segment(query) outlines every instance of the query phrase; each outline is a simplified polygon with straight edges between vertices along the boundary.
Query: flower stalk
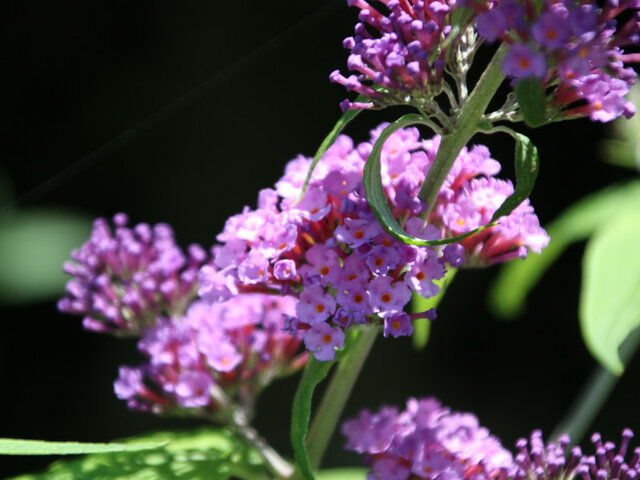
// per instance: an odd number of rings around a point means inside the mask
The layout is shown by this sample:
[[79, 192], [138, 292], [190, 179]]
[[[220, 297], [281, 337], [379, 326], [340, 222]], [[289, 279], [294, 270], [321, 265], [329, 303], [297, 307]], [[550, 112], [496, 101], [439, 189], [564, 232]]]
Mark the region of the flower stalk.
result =
[[367, 357], [372, 348], [376, 338], [379, 334], [379, 329], [371, 325], [362, 325], [356, 331], [351, 346], [346, 354], [339, 363], [325, 392], [317, 412], [312, 421], [307, 439], [307, 446], [310, 463], [314, 470], [318, 468], [349, 396]]

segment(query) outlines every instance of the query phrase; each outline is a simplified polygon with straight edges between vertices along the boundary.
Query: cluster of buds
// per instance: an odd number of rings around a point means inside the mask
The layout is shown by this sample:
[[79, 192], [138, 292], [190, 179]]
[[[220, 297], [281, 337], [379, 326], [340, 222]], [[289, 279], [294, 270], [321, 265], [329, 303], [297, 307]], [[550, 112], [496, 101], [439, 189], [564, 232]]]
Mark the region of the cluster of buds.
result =
[[128, 217], [121, 212], [113, 217], [114, 232], [105, 218], [95, 219], [89, 240], [78, 249], [71, 252], [71, 261], [65, 263], [64, 272], [74, 277], [66, 284], [67, 296], [59, 300], [58, 309], [65, 313], [84, 316], [83, 325], [87, 330], [124, 335], [138, 335], [155, 323], [158, 317], [168, 317], [181, 316], [197, 292], [197, 272], [207, 258], [206, 251], [196, 244], [189, 246], [187, 255], [176, 245], [172, 228], [166, 224], [151, 225], [142, 222], [131, 229], [127, 227]]
[[595, 449], [595, 455], [584, 455], [580, 447], [576, 446], [567, 451], [571, 439], [565, 435], [559, 438], [557, 442], [544, 443], [541, 431], [536, 430], [531, 433], [529, 441], [523, 438], [516, 442], [517, 454], [514, 459], [514, 464], [508, 471], [508, 477], [517, 480], [556, 480], [578, 478], [582, 480], [636, 480], [640, 475], [640, 447], [635, 448], [631, 460], [627, 463], [625, 459], [630, 441], [634, 433], [629, 429], [623, 429], [620, 445], [616, 452], [616, 445], [612, 442], [603, 443], [600, 433], [594, 433], [590, 439]]
[[[360, 9], [359, 22], [355, 28], [355, 36], [346, 38], [342, 44], [352, 52], [348, 59], [348, 69], [358, 73], [345, 77], [337, 70], [330, 75], [330, 81], [344, 85], [348, 91], [354, 91], [368, 98], [369, 102], [352, 102], [345, 100], [341, 103], [342, 110], [381, 107], [392, 104], [407, 104], [425, 108], [430, 103], [430, 99], [442, 92], [446, 62], [451, 46], [447, 48], [445, 41], [451, 30], [451, 19], [455, 6], [455, 1], [403, 0], [384, 0], [380, 2], [389, 13], [386, 15], [364, 0], [348, 0], [347, 3]], [[385, 91], [377, 91], [373, 85], [381, 86]], [[371, 31], [380, 35], [375, 37]]]
[[[428, 298], [438, 293], [438, 287], [434, 282], [445, 275], [447, 264], [454, 266], [486, 264], [526, 254], [526, 246], [538, 252], [549, 240], [526, 202], [481, 237], [443, 248], [409, 246], [388, 235], [376, 220], [365, 199], [362, 174], [365, 162], [384, 124], [372, 132], [371, 141], [355, 146], [349, 137], [341, 136], [320, 161], [301, 202], [295, 203], [311, 163], [310, 158], [298, 157], [287, 165], [284, 176], [276, 183], [276, 190], [266, 189], [260, 193], [258, 208], [231, 217], [217, 238], [223, 244], [215, 247], [212, 265], [203, 266], [199, 274], [200, 295], [204, 301], [221, 302], [247, 291], [293, 296], [297, 297], [296, 314], [287, 320], [289, 332], [304, 331], [304, 344], [320, 360], [331, 360], [344, 341], [344, 329], [353, 324], [383, 323], [385, 336], [411, 335], [413, 319], [423, 317], [433, 319], [436, 313], [431, 310], [410, 315], [403, 311], [413, 292]], [[427, 222], [423, 218], [426, 206], [416, 195], [434, 159], [438, 146], [438, 138], [424, 142], [415, 128], [396, 131], [386, 142], [381, 153], [382, 182], [394, 216], [408, 233], [426, 240], [434, 240], [473, 228], [473, 223], [492, 216], [512, 184], [492, 179], [499, 167], [486, 148], [478, 146], [461, 153], [434, 206]]]
[[358, 418], [343, 423], [342, 432], [347, 438], [346, 448], [366, 455], [366, 463], [372, 468], [366, 479], [395, 480], [441, 479], [454, 480], [570, 480], [576, 478], [583, 480], [636, 480], [640, 475], [640, 447], [636, 448], [630, 461], [624, 461], [633, 432], [628, 429], [624, 430], [619, 448], [612, 442], [603, 443], [599, 434], [594, 434], [591, 439], [595, 449], [595, 455], [584, 455], [579, 447], [575, 446], [568, 452], [570, 440], [565, 434], [555, 442], [544, 443], [541, 431], [533, 431], [529, 440], [521, 439], [516, 442], [517, 453], [514, 458], [487, 429], [479, 426], [477, 418], [473, 414], [452, 412], [433, 398], [409, 399], [406, 410], [402, 412], [393, 407], [383, 407], [376, 414], [364, 409]]
[[[503, 0], [494, 3], [494, 7], [478, 16], [477, 28], [480, 35], [489, 41], [499, 40], [510, 44], [510, 50], [503, 64], [504, 72], [513, 79], [536, 77], [542, 80], [545, 88], [554, 90], [552, 106], [556, 111], [553, 115], [574, 116], [589, 116], [593, 121], [608, 122], [622, 115], [629, 119], [635, 112], [635, 106], [625, 98], [638, 75], [632, 68], [625, 67], [625, 63], [640, 63], [640, 53], [624, 53], [623, 47], [639, 44], [640, 32], [639, 2], [635, 0], [608, 0], [601, 9], [596, 1], [541, 1], [538, 9], [534, 7], [535, 2], [516, 0]], [[617, 18], [627, 18], [617, 30]]]
[[[376, 108], [402, 104], [414, 106], [430, 116], [437, 115], [439, 109], [432, 99], [444, 91], [453, 104], [462, 103], [466, 94], [466, 75], [475, 52], [484, 39], [488, 42], [499, 41], [509, 44], [509, 51], [503, 63], [504, 74], [515, 80], [530, 77], [539, 77], [549, 97], [547, 114], [550, 120], [586, 116], [595, 121], [608, 122], [622, 115], [628, 118], [635, 113], [635, 106], [625, 98], [637, 77], [636, 72], [624, 64], [640, 62], [640, 53], [626, 53], [623, 48], [639, 44], [640, 23], [637, 10], [640, 6], [637, 0], [607, 0], [602, 8], [594, 1], [556, 0], [511, 0], [459, 2], [444, 0], [381, 0], [379, 9], [366, 0], [348, 0], [347, 4], [361, 9], [354, 36], [345, 39], [344, 46], [351, 51], [347, 64], [349, 70], [356, 73], [346, 77], [337, 70], [331, 73], [330, 80], [364, 96], [368, 101], [342, 101], [342, 110]], [[447, 73], [458, 87], [458, 99], [448, 92]], [[466, 20], [455, 26], [455, 16]], [[618, 18], [623, 24], [617, 29]]]
[[184, 318], [174, 321], [164, 321], [147, 331], [139, 343], [139, 350], [148, 357], [148, 362], [136, 368], [121, 367], [119, 377], [114, 384], [116, 395], [127, 402], [130, 408], [158, 413], [165, 413], [187, 408], [193, 414], [224, 420], [232, 405], [239, 404], [245, 412], [251, 412], [257, 394], [274, 379], [294, 372], [305, 364], [306, 353], [296, 356], [301, 342], [300, 338], [283, 332], [284, 316], [295, 312], [295, 300], [290, 297], [277, 297], [260, 294], [243, 294], [223, 303], [209, 305], [197, 300], [190, 306]]

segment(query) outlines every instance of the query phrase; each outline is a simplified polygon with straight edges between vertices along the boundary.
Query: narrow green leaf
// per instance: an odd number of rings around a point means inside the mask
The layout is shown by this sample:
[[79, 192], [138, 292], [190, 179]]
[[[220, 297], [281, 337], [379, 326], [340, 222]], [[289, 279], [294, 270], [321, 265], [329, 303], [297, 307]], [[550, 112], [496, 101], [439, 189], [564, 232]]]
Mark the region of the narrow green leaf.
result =
[[[424, 312], [432, 308], [436, 308], [439, 304], [446, 290], [452, 281], [457, 271], [454, 267], [449, 269], [443, 278], [435, 282], [439, 288], [438, 294], [429, 298], [425, 298], [413, 292], [411, 302], [411, 312], [414, 313]], [[427, 318], [421, 318], [413, 321], [414, 331], [411, 336], [413, 345], [415, 349], [420, 350], [424, 348], [428, 342], [431, 323]]]
[[235, 435], [222, 429], [207, 429], [191, 432], [160, 432], [127, 440], [126, 442], [162, 444], [169, 440], [168, 444], [155, 450], [93, 454], [77, 459], [54, 462], [46, 472], [18, 477], [14, 480], [180, 480], [227, 480], [239, 478], [245, 480], [266, 480], [270, 478], [258, 453], [249, 447]]
[[580, 320], [583, 337], [587, 346], [596, 359], [613, 373], [618, 375], [622, 373], [624, 366], [619, 355], [618, 348], [635, 328], [640, 327], [640, 254], [640, 217], [636, 212], [619, 216], [609, 223], [603, 225], [588, 242], [583, 259], [583, 282], [580, 299]]
[[546, 101], [544, 88], [540, 79], [533, 77], [528, 77], [518, 81], [514, 89], [517, 100], [525, 122], [528, 126], [533, 128], [541, 126], [547, 123], [546, 114]]
[[[315, 154], [306, 176], [302, 189], [296, 203], [302, 199], [305, 193], [312, 176], [314, 169], [319, 161], [329, 148], [335, 141], [347, 124], [357, 116], [362, 110], [348, 110], [342, 114], [342, 115], [329, 133], [322, 142]], [[363, 101], [367, 98], [363, 96], [358, 96], [356, 101]]]
[[309, 460], [305, 441], [308, 432], [311, 413], [311, 405], [314, 391], [316, 387], [327, 375], [335, 361], [317, 361], [314, 356], [310, 355], [294, 398], [292, 409], [291, 434], [291, 439], [292, 445], [299, 469], [305, 480], [314, 480], [314, 478]]
[[367, 201], [381, 225], [389, 234], [406, 244], [425, 246], [443, 245], [459, 241], [492, 226], [492, 223], [458, 236], [439, 240], [427, 241], [408, 234], [394, 218], [387, 202], [381, 179], [381, 154], [384, 143], [394, 132], [406, 126], [414, 124], [423, 124], [429, 126], [429, 122], [417, 114], [408, 114], [401, 117], [386, 127], [377, 139], [367, 160], [364, 170], [363, 180]]
[[0, 455], [70, 455], [94, 453], [120, 452], [146, 450], [158, 448], [164, 446], [167, 442], [120, 443], [91, 443], [69, 442], [52, 442], [48, 441], [0, 438]]
[[508, 215], [530, 195], [538, 175], [539, 169], [539, 158], [537, 149], [529, 138], [519, 133], [514, 133], [516, 139], [515, 156], [515, 168], [516, 184], [513, 192], [496, 211], [491, 220], [492, 223], [496, 221], [503, 216]]
[[592, 234], [597, 228], [618, 215], [636, 211], [640, 201], [640, 180], [623, 185], [613, 186], [592, 194], [580, 200], [568, 208], [555, 220], [546, 227], [551, 239], [549, 246], [544, 249], [541, 255], [530, 255], [526, 260], [510, 262], [503, 266], [499, 275], [491, 288], [489, 299], [491, 307], [496, 315], [504, 319], [514, 318], [523, 310], [529, 293], [542, 277], [545, 272], [571, 243], [583, 240]]
[[368, 470], [363, 468], [340, 468], [338, 469], [332, 469], [322, 470], [316, 473], [316, 480], [365, 480], [368, 472]]

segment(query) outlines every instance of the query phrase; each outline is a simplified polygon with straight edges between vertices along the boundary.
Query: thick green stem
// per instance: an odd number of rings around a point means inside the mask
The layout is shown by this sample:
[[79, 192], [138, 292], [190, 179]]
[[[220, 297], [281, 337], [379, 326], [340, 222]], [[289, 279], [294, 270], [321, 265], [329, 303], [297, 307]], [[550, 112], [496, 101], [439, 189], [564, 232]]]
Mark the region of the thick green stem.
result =
[[320, 405], [312, 421], [307, 439], [307, 450], [312, 469], [316, 470], [319, 466], [326, 449], [357, 378], [379, 332], [379, 328], [369, 325], [364, 325], [358, 328], [358, 333], [345, 357], [341, 359], [324, 394]]
[[502, 44], [497, 51], [470, 95], [455, 118], [452, 130], [442, 138], [437, 154], [418, 195], [431, 209], [446, 177], [461, 150], [478, 130], [478, 124], [484, 114], [489, 103], [505, 77], [501, 67], [508, 48], [506, 44]]

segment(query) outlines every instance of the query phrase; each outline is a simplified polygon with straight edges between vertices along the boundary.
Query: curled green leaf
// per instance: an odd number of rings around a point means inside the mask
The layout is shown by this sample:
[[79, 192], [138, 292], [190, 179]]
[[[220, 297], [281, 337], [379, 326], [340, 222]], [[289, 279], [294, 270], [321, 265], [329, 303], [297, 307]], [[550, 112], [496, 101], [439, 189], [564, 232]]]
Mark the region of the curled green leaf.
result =
[[513, 133], [516, 139], [515, 156], [515, 168], [516, 184], [513, 192], [496, 211], [492, 217], [491, 222], [496, 222], [500, 217], [508, 215], [530, 195], [532, 191], [539, 172], [539, 158], [537, 149], [528, 137], [519, 133]]
[[408, 125], [419, 124], [431, 126], [430, 121], [417, 114], [407, 114], [387, 126], [382, 132], [375, 143], [365, 165], [363, 182], [368, 203], [383, 228], [392, 236], [406, 244], [424, 246], [443, 245], [459, 241], [494, 225], [494, 222], [458, 236], [444, 239], [428, 241], [414, 236], [406, 232], [393, 216], [387, 201], [382, 184], [381, 173], [381, 151], [386, 140], [396, 131]]
[[540, 79], [533, 77], [519, 79], [515, 87], [515, 94], [522, 114], [525, 122], [528, 126], [533, 128], [541, 126], [547, 123], [546, 112], [546, 101], [544, 88]]

